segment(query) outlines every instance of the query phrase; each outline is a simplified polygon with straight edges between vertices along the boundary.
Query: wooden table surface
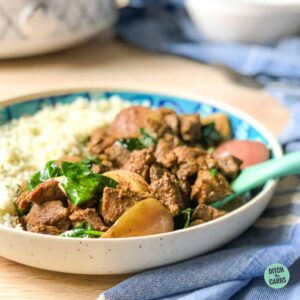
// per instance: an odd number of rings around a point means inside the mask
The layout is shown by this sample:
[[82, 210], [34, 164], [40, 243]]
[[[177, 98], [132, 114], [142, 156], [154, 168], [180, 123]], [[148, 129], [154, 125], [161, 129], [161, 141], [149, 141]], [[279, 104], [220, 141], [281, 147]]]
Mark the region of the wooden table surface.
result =
[[[269, 95], [262, 91], [240, 85], [224, 72], [217, 68], [200, 64], [186, 59], [163, 55], [155, 55], [132, 47], [116, 40], [103, 42], [103, 39], [97, 39], [82, 46], [59, 53], [33, 58], [0, 61], [0, 101], [8, 98], [41, 91], [79, 87], [108, 87], [127, 88], [150, 91], [170, 93], [174, 95], [199, 96], [205, 96], [212, 97], [233, 105], [245, 111], [256, 118], [268, 127], [273, 133], [278, 134], [287, 123], [289, 116], [288, 111], [280, 105]], [[89, 276], [64, 274], [40, 270], [18, 264], [0, 257], [0, 299], [96, 299], [100, 292], [111, 287], [126, 278], [126, 275], [110, 276]]]

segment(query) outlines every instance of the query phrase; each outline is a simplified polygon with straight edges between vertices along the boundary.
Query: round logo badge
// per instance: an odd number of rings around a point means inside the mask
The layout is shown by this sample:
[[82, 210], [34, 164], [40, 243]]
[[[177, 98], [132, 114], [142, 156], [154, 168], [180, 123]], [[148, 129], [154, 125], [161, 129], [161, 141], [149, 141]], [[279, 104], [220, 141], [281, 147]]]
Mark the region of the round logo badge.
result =
[[286, 266], [283, 265], [279, 263], [275, 263], [267, 267], [265, 271], [264, 276], [265, 281], [269, 287], [276, 289], [278, 289], [282, 288], [288, 284], [290, 277], [289, 271]]

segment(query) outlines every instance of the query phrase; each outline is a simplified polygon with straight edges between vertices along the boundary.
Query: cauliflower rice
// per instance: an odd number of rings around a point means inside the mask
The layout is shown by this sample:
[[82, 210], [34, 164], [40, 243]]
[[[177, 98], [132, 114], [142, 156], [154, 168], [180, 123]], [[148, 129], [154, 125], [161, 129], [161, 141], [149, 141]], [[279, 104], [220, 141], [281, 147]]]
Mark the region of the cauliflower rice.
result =
[[99, 100], [88, 101], [78, 98], [74, 103], [66, 105], [59, 104], [54, 107], [47, 106], [33, 116], [24, 116], [0, 127], [0, 224], [7, 226], [22, 229], [15, 214], [14, 200], [17, 194], [18, 186], [35, 172], [42, 167], [50, 160], [57, 159], [64, 155], [86, 155], [86, 148], [84, 142], [95, 128], [107, 125], [112, 122], [117, 113], [131, 104], [123, 101], [119, 97], [114, 96], [107, 100], [103, 101]]

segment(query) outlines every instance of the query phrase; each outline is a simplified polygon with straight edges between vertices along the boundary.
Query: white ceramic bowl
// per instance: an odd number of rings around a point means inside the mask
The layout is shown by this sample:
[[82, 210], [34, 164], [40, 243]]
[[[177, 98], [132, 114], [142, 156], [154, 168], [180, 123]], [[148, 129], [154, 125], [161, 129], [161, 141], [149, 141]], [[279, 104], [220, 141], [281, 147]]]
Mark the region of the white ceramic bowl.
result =
[[272, 42], [280, 39], [280, 38], [300, 32], [300, 0], [294, 0], [281, 1], [271, 0], [212, 0], [208, 1], [202, 0], [185, 0], [186, 9], [196, 27], [204, 37], [211, 41], [220, 42], [236, 42], [265, 43]]
[[22, 57], [56, 51], [62, 49], [75, 45], [88, 39], [106, 30], [112, 26], [116, 18], [116, 11], [113, 0], [53, 0], [49, 1], [41, 0], [16, 0], [10, 1], [4, 0], [0, 0], [0, 58]]
[[[211, 251], [223, 245], [239, 235], [255, 221], [263, 211], [271, 199], [276, 185], [276, 181], [269, 181], [261, 192], [245, 205], [223, 217], [207, 223], [186, 229], [163, 234], [142, 237], [107, 239], [83, 239], [67, 238], [38, 234], [7, 228], [0, 224], [0, 255], [17, 262], [39, 268], [55, 271], [85, 274], [115, 274], [135, 272], [180, 261], [189, 258]], [[185, 112], [200, 111], [205, 114], [220, 110], [224, 111], [230, 114], [234, 121], [235, 133], [243, 137], [248, 130], [248, 136], [255, 138], [259, 136], [267, 142], [275, 157], [279, 157], [283, 154], [275, 137], [262, 125], [244, 113], [234, 108], [211, 99], [202, 98], [193, 101], [164, 95], [133, 93], [135, 92], [114, 92], [91, 91], [87, 92], [66, 92], [46, 93], [42, 95], [34, 95], [23, 98], [15, 99], [1, 103], [0, 112], [4, 116], [7, 109], [3, 107], [16, 103], [20, 103], [26, 100], [35, 99], [32, 103], [34, 107], [50, 95], [53, 102], [67, 101], [74, 98], [78, 95], [87, 99], [117, 95], [125, 99], [136, 102], [148, 101], [154, 106], [166, 105]], [[16, 109], [22, 109], [22, 105], [17, 105]], [[15, 107], [10, 106], [11, 112]], [[28, 107], [28, 102], [24, 107]]]

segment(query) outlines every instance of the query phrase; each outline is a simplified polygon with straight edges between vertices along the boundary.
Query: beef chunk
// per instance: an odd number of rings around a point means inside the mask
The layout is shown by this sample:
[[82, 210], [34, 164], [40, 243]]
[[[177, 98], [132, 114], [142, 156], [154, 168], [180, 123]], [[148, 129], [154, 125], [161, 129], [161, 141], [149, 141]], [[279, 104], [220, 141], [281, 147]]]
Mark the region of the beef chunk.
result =
[[144, 195], [140, 193], [133, 192], [130, 188], [129, 184], [125, 182], [119, 182], [119, 183], [116, 189], [107, 187], [104, 188], [103, 195], [101, 203], [101, 212], [103, 217], [106, 224], [110, 226], [129, 208], [133, 206], [136, 202], [149, 197], [149, 195]]
[[233, 199], [227, 203], [222, 206], [222, 210], [223, 210], [227, 212], [232, 211], [242, 206], [246, 203], [246, 199], [245, 201], [244, 199], [240, 197], [237, 197]]
[[72, 222], [74, 227], [76, 227], [80, 225], [80, 223], [84, 221], [91, 225], [95, 230], [102, 231], [106, 231], [108, 228], [103, 222], [100, 217], [95, 208], [91, 208], [81, 209], [77, 207], [72, 212], [69, 217]]
[[242, 162], [241, 160], [231, 155], [223, 157], [219, 159], [218, 160], [218, 165], [221, 172], [224, 176], [231, 180], [235, 178], [238, 174], [240, 170], [240, 166], [241, 166]]
[[189, 227], [191, 227], [205, 223], [206, 222], [200, 219], [197, 219], [193, 221], [189, 224]]
[[50, 180], [44, 182], [40, 184], [30, 193], [31, 195], [31, 201], [36, 203], [40, 205], [41, 204], [45, 202], [55, 200], [59, 200], [63, 201], [66, 200], [66, 196], [62, 189], [59, 186], [59, 182], [55, 180]]
[[153, 150], [148, 148], [138, 151], [133, 151], [130, 155], [129, 160], [124, 164], [123, 169], [136, 173], [141, 176], [147, 181], [149, 181], [149, 173], [150, 165], [154, 162], [154, 158], [153, 151]]
[[[176, 180], [175, 174], [169, 173], [172, 177], [172, 181], [175, 182], [179, 189], [181, 196], [183, 199], [184, 203], [188, 203], [190, 199], [191, 186], [188, 180]], [[152, 183], [162, 178], [165, 173], [169, 171], [166, 169], [159, 164], [155, 163], [150, 168], [150, 183]]]
[[25, 210], [29, 209], [30, 205], [32, 204], [31, 193], [27, 191], [24, 191], [16, 198], [15, 203], [16, 207], [21, 210]]
[[171, 134], [165, 134], [163, 138], [159, 139], [157, 144], [156, 149], [154, 154], [157, 161], [157, 162], [161, 163], [164, 167], [169, 168], [176, 162], [176, 156], [174, 152], [171, 150], [173, 149], [180, 144], [180, 140], [175, 136]]
[[91, 169], [93, 173], [97, 173], [97, 174], [101, 173], [101, 166], [97, 164], [92, 164]]
[[114, 143], [114, 144], [105, 150], [105, 155], [107, 156], [108, 160], [112, 162], [112, 163], [115, 168], [119, 168], [120, 167], [127, 162], [130, 156], [130, 152], [127, 149], [116, 143]]
[[152, 182], [151, 187], [155, 196], [170, 212], [173, 216], [178, 215], [181, 209], [184, 207], [181, 193], [176, 181], [175, 177], [170, 174], [166, 172], [165, 172], [161, 178]]
[[179, 131], [179, 119], [175, 111], [171, 109], [165, 108], [159, 108], [157, 111], [161, 114], [165, 121], [165, 122], [172, 133], [177, 135]]
[[70, 222], [68, 218], [69, 212], [68, 208], [64, 208], [61, 201], [49, 201], [41, 204], [42, 205], [34, 204], [28, 214], [24, 219], [26, 226], [27, 231], [48, 234], [56, 235], [68, 230], [70, 226]]
[[207, 155], [200, 156], [197, 161], [198, 165], [199, 165], [199, 169], [209, 169], [218, 168], [218, 161], [211, 155], [209, 154], [205, 154]]
[[59, 200], [63, 201], [66, 200], [66, 196], [59, 186], [59, 182], [53, 179], [53, 180], [46, 181], [40, 184], [30, 192], [26, 191], [22, 192], [18, 198], [16, 200], [16, 204], [19, 209], [24, 210], [28, 209], [30, 205], [34, 202], [38, 204], [41, 204], [45, 202], [55, 200]]
[[188, 180], [178, 180], [178, 182], [177, 183], [180, 190], [182, 196], [184, 200], [184, 202], [188, 204], [190, 201], [191, 186]]
[[104, 173], [106, 172], [114, 169], [113, 163], [111, 162], [106, 154], [101, 154], [100, 153], [99, 158], [101, 162], [100, 167], [100, 173]]
[[98, 154], [102, 153], [105, 149], [109, 147], [115, 142], [115, 138], [111, 135], [108, 128], [106, 127], [102, 127], [104, 128], [98, 128], [93, 131], [89, 142], [88, 145], [89, 152], [92, 154]]
[[157, 163], [153, 163], [155, 164], [151, 165], [149, 172], [150, 182], [152, 182], [158, 180], [163, 176], [166, 171], [166, 169], [161, 165]]
[[192, 219], [196, 219], [197, 220], [199, 219], [205, 222], [213, 220], [222, 216], [226, 214], [226, 212], [212, 207], [204, 204], [205, 203], [200, 203], [195, 209], [192, 216]]
[[198, 170], [198, 163], [197, 161], [199, 157], [205, 154], [206, 153], [199, 148], [184, 146], [179, 146], [174, 149], [174, 151], [177, 161], [178, 166], [177, 175], [178, 178], [184, 180], [196, 174]]
[[145, 128], [148, 133], [154, 134], [158, 137], [162, 136], [166, 130], [167, 126], [164, 120], [161, 115], [154, 111], [149, 108], [141, 106], [132, 106], [128, 108], [121, 111], [116, 117], [113, 122], [111, 126], [111, 132], [117, 139], [135, 137], [139, 136], [141, 128]]
[[224, 199], [226, 197], [231, 194], [231, 189], [229, 184], [223, 175], [219, 173], [215, 174], [211, 174], [209, 170], [200, 170], [198, 173], [197, 178], [192, 188], [192, 193], [191, 195], [193, 199], [197, 199], [199, 203], [210, 203], [215, 201]]
[[185, 115], [181, 115], [180, 118], [180, 131], [182, 139], [186, 142], [194, 143], [195, 142], [199, 141], [201, 137], [201, 127], [200, 116], [197, 114], [191, 115], [187, 114]]

